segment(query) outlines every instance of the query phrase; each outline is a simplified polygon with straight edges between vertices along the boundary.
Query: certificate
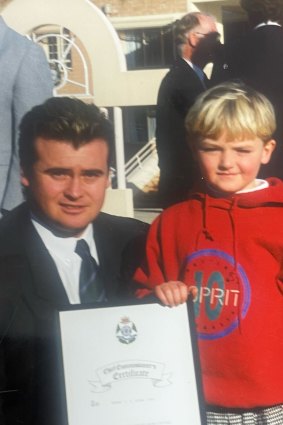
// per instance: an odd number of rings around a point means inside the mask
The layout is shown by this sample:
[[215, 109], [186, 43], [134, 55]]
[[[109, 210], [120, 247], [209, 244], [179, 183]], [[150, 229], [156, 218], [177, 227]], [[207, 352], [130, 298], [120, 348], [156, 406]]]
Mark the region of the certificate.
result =
[[155, 303], [125, 306], [59, 311], [60, 331], [68, 425], [198, 425], [203, 424], [199, 398], [199, 387], [195, 366], [189, 322], [188, 309], [186, 304], [173, 308], [166, 307]]

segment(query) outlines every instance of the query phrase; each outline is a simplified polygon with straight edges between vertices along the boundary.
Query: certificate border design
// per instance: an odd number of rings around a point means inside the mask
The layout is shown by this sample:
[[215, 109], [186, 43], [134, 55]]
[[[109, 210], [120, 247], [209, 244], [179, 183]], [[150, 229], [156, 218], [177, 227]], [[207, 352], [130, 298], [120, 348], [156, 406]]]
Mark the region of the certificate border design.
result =
[[[104, 305], [98, 304], [85, 306], [81, 305], [70, 306], [70, 308], [63, 308], [58, 311], [58, 324], [59, 330], [58, 337], [59, 349], [61, 353], [60, 357], [61, 359], [61, 372], [62, 390], [62, 394], [64, 401], [66, 415], [66, 421], [64, 425], [69, 425], [68, 416], [68, 407], [66, 391], [66, 380], [64, 374], [64, 360], [62, 342], [62, 331], [60, 323], [60, 315], [65, 312], [72, 311], [77, 312], [79, 315], [81, 310], [102, 309], [109, 309], [119, 307], [133, 307], [138, 309], [141, 306], [160, 305], [152, 301], [146, 303], [138, 301], [130, 304], [118, 304]], [[200, 419], [200, 425], [206, 425], [206, 415], [204, 407], [203, 392], [200, 368], [197, 340], [195, 330], [193, 314], [193, 306], [191, 300], [187, 304], [187, 314], [189, 325], [189, 330], [191, 338], [191, 347], [192, 351], [194, 372], [198, 403], [197, 407]], [[172, 348], [169, 337], [168, 339], [168, 351]], [[170, 377], [165, 374], [162, 382], [165, 382]], [[156, 382], [153, 385], [157, 384], [157, 388], [160, 384]], [[168, 307], [161, 307], [165, 309]]]

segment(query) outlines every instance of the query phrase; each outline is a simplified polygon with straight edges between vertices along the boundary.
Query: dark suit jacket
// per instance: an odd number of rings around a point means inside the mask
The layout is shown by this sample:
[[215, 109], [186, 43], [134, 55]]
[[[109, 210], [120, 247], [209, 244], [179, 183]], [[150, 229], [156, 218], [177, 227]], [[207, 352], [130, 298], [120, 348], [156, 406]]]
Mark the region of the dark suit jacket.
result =
[[186, 136], [184, 124], [185, 116], [199, 94], [205, 90], [205, 87], [193, 69], [183, 59], [179, 57], [161, 82], [158, 95], [156, 115], [156, 140], [160, 171], [160, 193], [165, 195], [168, 205], [177, 201], [183, 200], [186, 196], [188, 189], [190, 189], [195, 179], [195, 170], [193, 166], [194, 162], [186, 141]]
[[[61, 375], [58, 358], [58, 328], [56, 320], [56, 310], [70, 305], [54, 263], [30, 221], [27, 205], [23, 204], [8, 214], [0, 223], [0, 365], [0, 398], [2, 405], [0, 423], [12, 425], [19, 423], [30, 425], [64, 425], [64, 413], [60, 379]], [[147, 225], [139, 221], [100, 213], [93, 224], [94, 234], [100, 262], [101, 272], [105, 285], [107, 300], [117, 302], [124, 291], [122, 281], [131, 276], [142, 254]]]
[[231, 79], [239, 79], [265, 95], [270, 100], [274, 107], [277, 117], [277, 129], [275, 136], [277, 143], [277, 147], [269, 164], [262, 167], [261, 177], [266, 177], [273, 176], [283, 178], [283, 77], [283, 28], [276, 25], [266, 25], [252, 30], [238, 41], [234, 43], [230, 43], [225, 46], [221, 59], [225, 68], [217, 63], [213, 75], [213, 83]]

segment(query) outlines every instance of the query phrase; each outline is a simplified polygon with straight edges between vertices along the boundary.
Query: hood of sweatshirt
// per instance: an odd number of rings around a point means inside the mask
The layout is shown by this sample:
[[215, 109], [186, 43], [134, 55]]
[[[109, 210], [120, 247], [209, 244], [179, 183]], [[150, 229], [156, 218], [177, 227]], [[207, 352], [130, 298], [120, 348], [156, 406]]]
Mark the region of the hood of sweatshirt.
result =
[[[209, 221], [209, 208], [216, 208], [229, 211], [231, 217], [232, 228], [235, 228], [236, 212], [237, 208], [247, 209], [263, 207], [278, 206], [283, 206], [283, 181], [276, 178], [267, 179], [269, 186], [265, 188], [249, 192], [235, 194], [225, 197], [219, 196], [212, 192], [210, 193], [205, 185], [201, 185], [194, 191], [190, 195], [189, 199], [199, 200], [202, 205], [203, 216], [201, 233], [208, 239], [213, 240], [213, 236], [210, 230]], [[198, 248], [198, 242], [197, 240], [196, 249]]]
[[217, 194], [207, 191], [207, 187], [201, 185], [190, 195], [190, 199], [202, 199], [207, 198], [209, 201], [209, 205], [212, 206], [225, 209], [229, 209], [233, 203], [236, 203], [238, 207], [245, 208], [250, 208], [275, 205], [276, 204], [283, 204], [283, 183], [280, 179], [274, 178], [269, 178], [267, 179], [269, 186], [265, 188], [249, 192], [238, 193], [236, 194], [230, 195], [225, 198], [221, 195], [222, 196], [217, 196]]

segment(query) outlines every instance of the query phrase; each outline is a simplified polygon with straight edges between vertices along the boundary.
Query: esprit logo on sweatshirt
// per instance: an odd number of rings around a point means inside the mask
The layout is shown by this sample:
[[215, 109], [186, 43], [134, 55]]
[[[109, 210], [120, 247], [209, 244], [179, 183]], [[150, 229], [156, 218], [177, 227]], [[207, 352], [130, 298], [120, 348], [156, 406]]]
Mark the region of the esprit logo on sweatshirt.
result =
[[198, 290], [198, 295], [194, 303], [197, 330], [199, 339], [208, 339], [208, 340], [220, 338], [226, 336], [239, 326], [239, 320], [245, 319], [250, 303], [251, 293], [249, 281], [241, 265], [235, 263], [234, 258], [226, 253], [219, 250], [210, 249], [206, 249], [195, 252], [187, 257], [184, 277], [184, 281], [191, 286], [195, 286]]

